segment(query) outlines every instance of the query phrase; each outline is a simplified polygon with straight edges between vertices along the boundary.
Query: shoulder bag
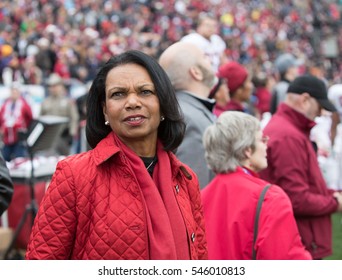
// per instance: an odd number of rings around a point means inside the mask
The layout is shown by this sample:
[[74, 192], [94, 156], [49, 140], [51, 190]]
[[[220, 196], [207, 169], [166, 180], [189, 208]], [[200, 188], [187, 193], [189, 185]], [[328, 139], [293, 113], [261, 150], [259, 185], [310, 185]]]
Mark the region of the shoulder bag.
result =
[[257, 206], [255, 219], [254, 226], [254, 235], [253, 240], [252, 255], [252, 259], [255, 260], [256, 260], [256, 254], [255, 245], [258, 233], [258, 225], [261, 208], [264, 200], [265, 195], [271, 184], [267, 184], [263, 189], [258, 200]]

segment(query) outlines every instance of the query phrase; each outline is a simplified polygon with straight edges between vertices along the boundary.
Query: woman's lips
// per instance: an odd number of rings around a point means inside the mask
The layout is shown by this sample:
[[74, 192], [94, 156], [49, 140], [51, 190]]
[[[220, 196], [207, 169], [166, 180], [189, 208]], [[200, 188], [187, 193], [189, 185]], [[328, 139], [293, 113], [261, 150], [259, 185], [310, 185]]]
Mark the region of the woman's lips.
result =
[[131, 116], [126, 118], [125, 117], [124, 122], [132, 126], [138, 126], [142, 124], [145, 120], [146, 118], [143, 116]]

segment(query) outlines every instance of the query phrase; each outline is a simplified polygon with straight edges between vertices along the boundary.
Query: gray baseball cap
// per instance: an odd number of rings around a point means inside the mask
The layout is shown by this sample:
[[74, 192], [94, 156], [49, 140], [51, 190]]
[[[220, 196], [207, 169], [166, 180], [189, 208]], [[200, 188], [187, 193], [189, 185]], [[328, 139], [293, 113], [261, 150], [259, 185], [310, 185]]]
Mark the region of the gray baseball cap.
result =
[[284, 53], [277, 57], [274, 63], [275, 66], [277, 70], [281, 73], [285, 73], [289, 68], [293, 67], [297, 67], [302, 64], [301, 63], [300, 60], [296, 59], [297, 58], [293, 55], [289, 53]]

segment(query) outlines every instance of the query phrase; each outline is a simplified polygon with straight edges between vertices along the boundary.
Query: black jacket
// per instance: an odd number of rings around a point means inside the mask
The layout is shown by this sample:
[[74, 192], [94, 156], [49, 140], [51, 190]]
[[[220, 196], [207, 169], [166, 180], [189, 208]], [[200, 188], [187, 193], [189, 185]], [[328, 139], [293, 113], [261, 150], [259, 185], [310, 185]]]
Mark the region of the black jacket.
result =
[[11, 201], [13, 193], [13, 186], [11, 178], [8, 170], [6, 166], [6, 163], [3, 158], [1, 152], [0, 153], [0, 217], [3, 213], [8, 207]]

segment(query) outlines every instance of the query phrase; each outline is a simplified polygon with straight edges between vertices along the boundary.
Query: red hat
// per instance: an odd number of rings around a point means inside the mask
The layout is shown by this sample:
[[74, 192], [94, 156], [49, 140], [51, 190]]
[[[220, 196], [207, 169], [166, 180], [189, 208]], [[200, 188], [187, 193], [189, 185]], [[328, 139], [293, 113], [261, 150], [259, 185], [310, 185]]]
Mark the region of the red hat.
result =
[[228, 86], [230, 93], [231, 94], [235, 92], [245, 81], [248, 76], [248, 73], [245, 67], [244, 67], [240, 64], [236, 62], [232, 61], [225, 64], [219, 67], [218, 73], [218, 77], [221, 78], [225, 78], [227, 81]]

